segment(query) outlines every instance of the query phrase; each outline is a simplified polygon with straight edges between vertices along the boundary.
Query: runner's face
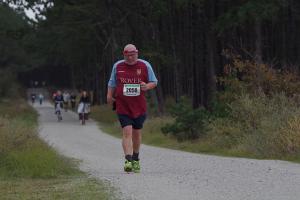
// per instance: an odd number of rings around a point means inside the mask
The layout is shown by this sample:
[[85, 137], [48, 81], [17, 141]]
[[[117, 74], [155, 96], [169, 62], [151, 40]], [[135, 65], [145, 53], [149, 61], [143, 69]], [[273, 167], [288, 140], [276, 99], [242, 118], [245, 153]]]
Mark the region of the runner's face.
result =
[[132, 65], [136, 63], [138, 58], [138, 53], [136, 52], [127, 52], [125, 53], [124, 54], [124, 59], [127, 64]]

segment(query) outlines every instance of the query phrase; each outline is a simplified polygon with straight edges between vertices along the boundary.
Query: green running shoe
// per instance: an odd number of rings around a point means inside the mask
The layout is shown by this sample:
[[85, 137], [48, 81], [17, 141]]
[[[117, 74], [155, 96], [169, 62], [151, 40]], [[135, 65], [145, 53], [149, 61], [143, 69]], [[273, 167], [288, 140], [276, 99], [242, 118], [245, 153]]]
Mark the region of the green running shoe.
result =
[[133, 160], [132, 163], [132, 171], [136, 173], [139, 173], [140, 171], [140, 165], [139, 161], [137, 161]]
[[133, 167], [132, 166], [132, 162], [131, 162], [127, 160], [125, 161], [124, 170], [126, 172], [131, 172]]

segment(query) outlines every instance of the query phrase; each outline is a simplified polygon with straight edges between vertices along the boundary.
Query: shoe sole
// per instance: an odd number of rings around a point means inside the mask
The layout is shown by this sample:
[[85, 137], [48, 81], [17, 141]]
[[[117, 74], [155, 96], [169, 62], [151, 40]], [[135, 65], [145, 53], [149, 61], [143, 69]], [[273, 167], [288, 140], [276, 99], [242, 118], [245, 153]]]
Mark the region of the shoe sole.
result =
[[125, 172], [133, 172], [133, 170], [131, 169], [124, 169]]
[[132, 172], [133, 171], [132, 167], [124, 167], [124, 171], [127, 172]]

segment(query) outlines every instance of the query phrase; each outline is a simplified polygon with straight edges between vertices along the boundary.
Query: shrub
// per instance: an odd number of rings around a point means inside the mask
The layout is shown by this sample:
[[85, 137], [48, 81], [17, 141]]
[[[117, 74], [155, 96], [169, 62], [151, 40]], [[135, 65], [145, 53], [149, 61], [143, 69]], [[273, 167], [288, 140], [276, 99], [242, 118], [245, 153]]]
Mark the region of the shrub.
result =
[[7, 97], [15, 97], [13, 96], [18, 95], [18, 92], [19, 88], [15, 81], [15, 77], [14, 76], [11, 72], [0, 70], [0, 78], [1, 76], [0, 83], [0, 98]]
[[212, 139], [213, 145], [226, 149], [230, 149], [241, 153], [245, 153], [259, 157], [279, 157], [300, 153], [300, 126], [296, 123], [300, 122], [300, 109], [297, 102], [282, 93], [280, 94], [272, 94], [272, 98], [265, 95], [251, 96], [248, 94], [243, 94], [233, 102], [229, 104], [231, 111], [228, 118], [219, 118], [213, 121], [209, 125], [209, 130], [208, 134]]
[[232, 63], [225, 66], [224, 69], [224, 76], [219, 78], [219, 84], [223, 85], [225, 89], [232, 92], [232, 96], [236, 96], [242, 94], [240, 93], [246, 92], [250, 94], [263, 93], [267, 95], [270, 95], [284, 92], [287, 96], [291, 97], [296, 94], [300, 94], [300, 79], [297, 72], [272, 68], [271, 66], [264, 64], [258, 64], [253, 60], [244, 60], [239, 56], [224, 52], [232, 59]]
[[175, 116], [175, 122], [171, 124], [169, 123], [163, 127], [162, 128], [162, 132], [167, 135], [167, 134], [171, 134], [176, 137], [178, 141], [191, 140], [199, 138], [202, 134], [203, 136], [205, 132], [205, 121], [208, 120], [208, 112], [203, 108], [201, 108], [194, 110], [193, 109], [190, 102], [188, 102], [187, 98], [183, 97], [182, 97], [179, 102], [179, 103], [174, 105], [171, 110], [171, 113], [174, 118]]
[[286, 124], [284, 125], [286, 126], [281, 127], [279, 131], [281, 133], [277, 139], [276, 141], [275, 139], [274, 143], [277, 141], [278, 145], [277, 145], [280, 151], [286, 154], [299, 154], [300, 152], [300, 115], [292, 117], [289, 119], [288, 119]]

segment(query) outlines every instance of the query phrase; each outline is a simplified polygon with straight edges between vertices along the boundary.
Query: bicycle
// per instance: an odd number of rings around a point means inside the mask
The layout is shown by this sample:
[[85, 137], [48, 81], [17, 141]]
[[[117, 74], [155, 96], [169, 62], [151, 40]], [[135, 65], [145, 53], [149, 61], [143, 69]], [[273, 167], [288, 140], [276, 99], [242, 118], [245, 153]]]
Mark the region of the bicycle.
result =
[[69, 102], [68, 101], [64, 101], [64, 109], [66, 113], [68, 110], [68, 106]]
[[55, 104], [55, 113], [57, 116], [58, 122], [62, 121], [62, 117], [61, 113], [62, 107], [63, 102], [61, 101], [56, 101]]

